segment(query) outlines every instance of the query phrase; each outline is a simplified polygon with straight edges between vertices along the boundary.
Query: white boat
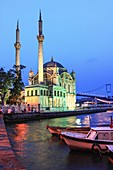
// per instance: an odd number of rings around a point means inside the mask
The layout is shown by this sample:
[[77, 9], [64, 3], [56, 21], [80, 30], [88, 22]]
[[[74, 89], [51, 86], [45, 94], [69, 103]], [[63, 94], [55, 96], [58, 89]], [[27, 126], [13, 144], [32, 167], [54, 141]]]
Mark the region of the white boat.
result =
[[108, 145], [113, 145], [113, 128], [107, 127], [93, 127], [95, 128], [91, 128], [87, 134], [75, 132], [65, 132], [65, 131], [60, 133], [60, 138], [63, 139], [70, 148], [71, 149], [79, 150], [88, 151], [94, 150], [98, 148], [99, 151], [100, 149], [102, 153], [103, 150], [103, 152], [108, 150], [109, 149], [105, 146]]
[[108, 151], [109, 149], [108, 155], [108, 159], [113, 165], [113, 145], [107, 145]]

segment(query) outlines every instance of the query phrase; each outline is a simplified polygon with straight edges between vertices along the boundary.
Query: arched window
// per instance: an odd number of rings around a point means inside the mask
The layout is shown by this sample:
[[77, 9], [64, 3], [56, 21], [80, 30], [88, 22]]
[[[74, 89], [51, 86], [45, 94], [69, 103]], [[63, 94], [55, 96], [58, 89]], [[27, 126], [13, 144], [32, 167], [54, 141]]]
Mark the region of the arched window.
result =
[[70, 84], [68, 84], [68, 91], [70, 94]]
[[43, 90], [41, 90], [40, 93], [40, 95], [43, 95]]
[[37, 90], [35, 90], [35, 96], [37, 96]]
[[31, 96], [33, 96], [33, 89], [31, 92]]
[[29, 96], [29, 91], [27, 91], [27, 96]]
[[64, 84], [64, 88], [66, 88], [66, 84]]

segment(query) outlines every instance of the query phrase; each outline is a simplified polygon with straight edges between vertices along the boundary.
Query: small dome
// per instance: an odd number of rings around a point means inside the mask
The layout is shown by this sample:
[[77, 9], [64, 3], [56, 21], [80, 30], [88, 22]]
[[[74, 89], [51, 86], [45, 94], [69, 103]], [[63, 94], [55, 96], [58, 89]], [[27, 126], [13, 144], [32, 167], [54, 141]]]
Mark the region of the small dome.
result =
[[30, 78], [34, 77], [34, 71], [33, 73], [32, 68], [29, 73], [29, 76]]

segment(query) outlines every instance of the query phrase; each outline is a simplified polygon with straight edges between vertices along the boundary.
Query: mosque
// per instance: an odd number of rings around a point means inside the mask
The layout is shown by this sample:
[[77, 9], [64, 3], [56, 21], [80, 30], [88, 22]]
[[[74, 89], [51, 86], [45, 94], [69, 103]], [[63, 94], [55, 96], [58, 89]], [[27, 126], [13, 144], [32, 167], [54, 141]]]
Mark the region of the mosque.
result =
[[[33, 71], [31, 69], [29, 73], [28, 84], [25, 88], [25, 103], [29, 104], [31, 106], [38, 106], [43, 110], [62, 111], [70, 110], [74, 110], [75, 109], [76, 97], [76, 81], [75, 72], [73, 71], [70, 73], [68, 73], [66, 68], [61, 64], [58, 62], [54, 61], [54, 60], [53, 56], [50, 61], [44, 64], [43, 53], [43, 44], [44, 40], [43, 29], [43, 23], [41, 14], [40, 10], [38, 25], [39, 32], [37, 37], [38, 43], [38, 73], [35, 75]], [[16, 37], [16, 41], [15, 45], [16, 51], [16, 66], [20, 65], [20, 49], [21, 47], [19, 37], [19, 28], [17, 24]]]

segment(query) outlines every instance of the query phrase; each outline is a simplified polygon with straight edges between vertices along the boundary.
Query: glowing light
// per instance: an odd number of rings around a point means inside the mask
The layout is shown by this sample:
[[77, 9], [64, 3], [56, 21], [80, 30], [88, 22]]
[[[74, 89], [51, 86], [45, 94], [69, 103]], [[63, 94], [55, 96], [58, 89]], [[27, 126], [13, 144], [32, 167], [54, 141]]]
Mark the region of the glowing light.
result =
[[81, 121], [79, 118], [77, 119], [76, 120], [77, 125], [81, 125]]

